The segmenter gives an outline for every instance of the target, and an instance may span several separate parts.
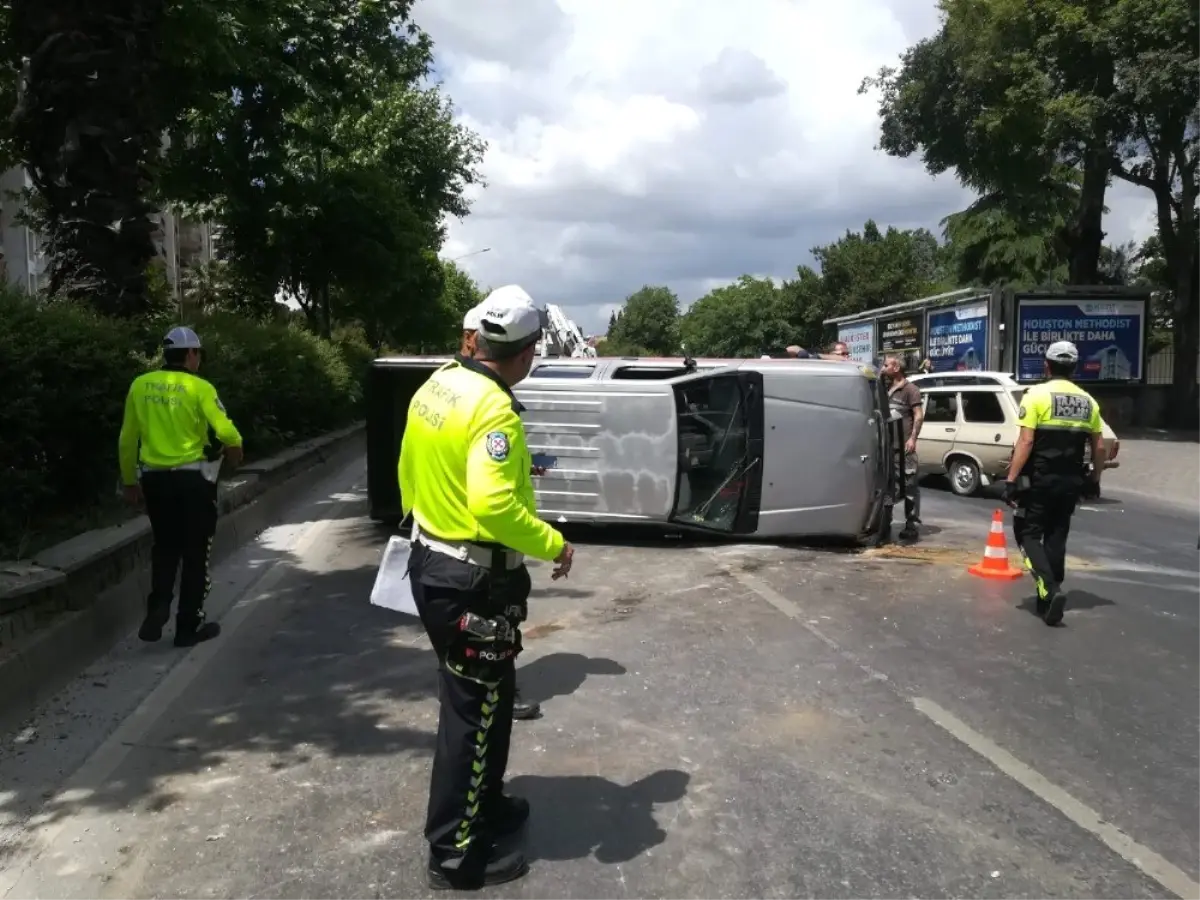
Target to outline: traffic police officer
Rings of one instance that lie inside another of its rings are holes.
[[[1015,446],[1004,490],[1005,502],[1014,507],[1013,532],[1037,588],[1037,612],[1049,626],[1060,624],[1067,599],[1061,588],[1065,577],[1066,548],[1072,515],[1085,486],[1085,449],[1090,443],[1093,465],[1091,477],[1099,481],[1105,454],[1099,405],[1092,396],[1071,381],[1080,356],[1074,343],[1061,340],[1047,347],[1044,370],[1048,380],[1026,390],[1019,412],[1020,433]]]
[[[470,359],[476,358],[477,339],[483,302],[465,313],[463,324],[463,333],[459,352],[460,356]],[[540,716],[540,703],[523,701],[519,685],[514,691],[513,718],[517,720],[533,720]],[[530,471],[535,475],[544,475],[544,469],[534,465]],[[523,291],[518,295],[513,292],[515,285],[501,290],[530,299]],[[506,295],[494,293],[501,297]]]
[[[427,877],[432,888],[470,889],[523,876],[529,867],[521,852],[501,852],[494,839],[517,829],[529,815],[528,802],[502,793],[511,733],[515,680],[514,661],[522,646],[519,628],[531,587],[523,556],[555,561],[554,579],[569,574],[574,551],[560,533],[537,516],[531,477],[531,460],[512,387],[528,376],[542,330],[539,313],[522,289],[511,286],[494,291],[482,305],[475,360],[461,355],[432,375],[411,400],[399,463],[399,477],[404,514],[413,518],[413,538],[409,575],[418,611],[439,660],[439,734],[434,758],[425,834],[430,846]]]
[[[219,635],[220,625],[205,621],[203,607],[210,585],[208,566],[217,518],[217,478],[221,459],[210,460],[210,428],[224,448],[224,455],[236,466],[242,459],[242,437],[225,411],[212,384],[196,374],[201,360],[201,342],[193,329],[176,326],[164,337],[164,367],[138,376],[128,391],[119,439],[119,464],[126,500],[136,505],[144,504],[153,532],[151,588],[139,637],[150,642],[159,640],[170,615],[176,577],[180,573],[179,605],[176,616],[175,647],[189,647]]]
[[[459,352],[460,356],[470,359],[475,357],[477,335],[480,323],[481,310],[483,303],[467,311],[464,317],[463,324],[463,333]]]

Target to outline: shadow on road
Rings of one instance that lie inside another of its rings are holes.
[[[32,810],[40,823],[50,824],[79,813],[140,810],[159,813],[182,799],[168,788],[174,777],[203,774],[234,761],[253,768],[268,756],[267,773],[279,773],[320,755],[337,758],[431,754],[437,734],[398,723],[397,704],[436,696],[435,658],[422,641],[418,622],[368,604],[378,556],[354,554],[355,567],[339,568],[336,555],[328,562],[333,571],[314,571],[293,553],[255,546],[251,566],[264,571],[273,566],[287,570],[275,589],[252,601],[259,604],[237,631],[221,635],[219,653],[201,677],[186,687],[158,723],[113,772],[96,770],[97,781],[72,784],[76,790],[42,794],[45,785],[25,788],[0,774],[6,788],[0,796],[0,809],[18,816]],[[382,549],[387,534],[364,527],[365,502],[353,501],[340,513],[324,539]],[[138,644],[113,662],[113,666],[136,664],[137,657],[178,655],[180,665],[188,665],[183,653],[170,645],[170,632],[159,644]],[[17,853],[24,841],[0,842],[0,861]],[[298,517],[278,524],[296,526],[308,520]],[[28,752],[48,752],[51,748],[32,744]]]
[[[1067,610],[1079,610],[1092,609],[1117,605],[1113,600],[1085,590],[1068,590]]]
[[[626,668],[614,660],[603,658],[593,658],[577,653],[557,652],[540,657],[517,669],[522,698],[530,702],[544,703],[555,697],[569,696],[579,689],[590,676],[616,676],[628,674]]]
[[[1077,610],[1085,610],[1118,605],[1114,601],[1085,590],[1068,590],[1067,595],[1066,611]],[[1036,597],[1031,596],[1024,599],[1015,607],[1036,616]]]
[[[525,849],[530,860],[570,860],[593,857],[600,863],[615,864],[629,861],[664,841],[668,834],[655,822],[654,805],[677,802],[685,796],[691,775],[679,770],[664,768],[626,786],[599,776],[517,776],[507,783],[513,793],[528,799],[533,809]]]
[[[1,775],[0,811],[31,814],[46,826],[80,814],[134,813],[153,816],[194,799],[198,783],[243,777],[261,781],[279,777],[279,790],[288,790],[290,770],[322,758],[347,760],[432,755],[436,740],[437,664],[417,619],[371,606],[368,601],[380,553],[392,531],[366,520],[366,503],[356,498],[341,509],[320,539],[323,550],[299,554],[272,548],[272,536],[253,548],[248,564],[255,570],[283,569],[282,576],[266,595],[253,590],[238,602],[254,602],[254,610],[238,629],[221,635],[214,660],[179,695],[115,768],[85,767],[76,774],[72,790],[42,793],[46,784],[24,787]],[[560,819],[539,817],[546,831],[537,840],[543,858],[566,858],[593,853],[603,861],[621,862],[664,840],[665,834],[653,823],[653,806],[681,798],[690,777],[682,772],[660,772],[627,787],[600,777],[572,778],[526,777],[513,785],[541,810],[564,810]],[[614,660],[554,651],[519,667],[523,696],[538,703],[573,694],[591,676],[621,676],[628,670]],[[189,665],[183,653],[171,646],[169,635],[151,646],[134,642],[113,658],[112,667],[143,665],[149,656],[168,664]],[[277,523],[277,527],[299,527],[314,521],[310,505]],[[0,861],[22,851],[25,839],[0,842]],[[585,599],[594,592],[555,585],[547,590]],[[414,702],[417,706],[422,724],[414,726]],[[530,641],[546,636],[531,628]],[[31,746],[28,752],[46,752],[47,747]]]

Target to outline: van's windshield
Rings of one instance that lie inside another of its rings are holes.
[[[748,481],[745,475],[761,461],[750,458],[750,446],[747,407],[738,379],[732,375],[692,381],[675,388],[679,438],[679,484],[673,516],[676,520],[722,531],[733,531]]]

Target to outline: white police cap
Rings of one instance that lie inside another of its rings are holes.
[[[201,349],[201,342],[199,336],[191,328],[184,326],[178,326],[171,329],[164,338],[162,346],[166,349]]]
[[[1077,363],[1079,358],[1079,353],[1075,344],[1069,341],[1058,341],[1051,344],[1047,349],[1045,357],[1049,362],[1068,363]]]
[[[542,330],[542,319],[530,296],[518,285],[507,285],[493,290],[478,308],[480,316],[478,331],[490,344],[507,345],[527,343],[539,336]]]

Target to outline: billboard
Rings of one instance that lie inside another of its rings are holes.
[[[1145,300],[1059,299],[1022,299],[1018,298],[1017,378],[1023,381],[1042,379],[1045,351],[1051,343],[1062,340],[1072,341],[1079,349],[1080,359],[1075,377],[1076,381],[1139,381],[1142,377],[1143,350],[1145,345]]]
[[[924,314],[918,313],[911,315],[900,316],[879,320],[880,344],[880,353],[905,353],[910,352],[919,353],[922,347],[924,330]]]
[[[927,333],[927,354],[935,372],[983,370],[987,368],[988,356],[988,303],[984,301],[947,308],[930,310],[928,314]]]
[[[840,325],[838,331],[838,341],[846,344],[852,358],[858,362],[870,365],[874,364],[875,322],[862,322],[858,323]]]

